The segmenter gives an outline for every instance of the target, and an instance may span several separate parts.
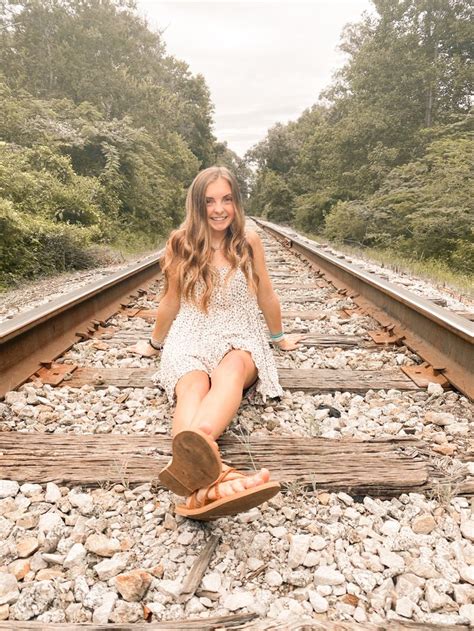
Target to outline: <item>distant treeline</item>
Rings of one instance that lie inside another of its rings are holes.
[[[245,156],[257,167],[250,200],[251,211],[275,222],[290,223],[307,232],[322,233],[330,239],[388,249],[419,259],[437,259],[462,272],[474,273],[474,217],[472,197],[473,136],[471,102],[473,91],[472,58],[473,27],[470,21],[472,4],[466,0],[372,0],[377,13],[376,17],[364,16],[360,23],[346,26],[340,48],[349,56],[346,65],[336,73],[333,83],[321,96],[321,100],[303,113],[297,121],[273,126],[264,139]]]
[[[193,76],[185,63],[167,54],[160,32],[152,32],[137,12],[134,2],[127,0],[25,0],[0,4],[0,288],[26,278],[61,270],[84,267],[94,263],[104,244],[140,249],[155,247],[183,217],[185,191],[199,169],[218,162],[233,168],[245,189],[249,173],[243,161],[212,134],[213,105],[203,75]]]

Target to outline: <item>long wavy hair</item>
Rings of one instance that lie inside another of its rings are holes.
[[[176,277],[182,298],[193,303],[207,314],[212,293],[218,281],[218,271],[211,263],[213,252],[211,245],[211,232],[208,220],[206,201],[206,191],[209,185],[221,177],[230,184],[235,212],[233,221],[226,230],[222,247],[223,252],[231,267],[225,276],[225,284],[239,267],[242,270],[250,290],[256,295],[259,280],[254,268],[253,251],[244,234],[245,218],[240,190],[236,177],[224,166],[213,166],[200,171],[188,189],[186,200],[186,217],[180,227],[172,232],[167,242],[161,262],[161,268],[164,275],[164,285],[162,296],[167,292],[171,272]],[[197,292],[201,280],[205,289],[201,292]]]

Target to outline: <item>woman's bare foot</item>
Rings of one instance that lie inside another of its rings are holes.
[[[227,480],[212,487],[207,495],[209,501],[215,500],[219,497],[227,497],[245,490],[251,488],[264,484],[270,480],[270,472],[263,467],[260,471],[252,475],[244,476],[240,473],[236,472],[229,473]],[[199,504],[206,496],[207,488],[202,488],[197,491],[195,497]],[[190,507],[191,503],[191,499],[189,496],[186,502],[186,506]],[[228,465],[222,464],[222,470],[225,471],[229,469]]]

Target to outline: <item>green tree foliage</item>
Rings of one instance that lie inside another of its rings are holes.
[[[363,202],[339,202],[328,215],[325,226],[325,233],[330,239],[384,247],[419,258],[438,258],[448,260],[453,268],[474,274],[474,211],[469,183],[472,178],[472,166],[474,162],[473,133],[467,133],[456,138],[446,137],[433,141],[422,158],[392,170],[378,191]]]
[[[341,47],[349,60],[335,75],[333,83],[322,93],[320,102],[305,111],[296,122],[274,126],[263,140],[247,153],[246,158],[256,169],[249,204],[256,215],[264,212],[265,206],[281,192],[284,200],[277,215],[284,222],[294,220],[296,226],[307,231],[324,231],[330,238],[403,250],[422,258],[441,258],[460,268],[472,254],[471,210],[469,206],[469,180],[466,173],[470,159],[468,129],[472,90],[472,28],[469,21],[470,5],[466,0],[372,0],[378,15],[364,15],[360,23],[348,25],[343,32]],[[287,206],[288,198],[293,200],[292,206]]]
[[[15,279],[91,263],[91,244],[126,243],[127,247],[154,247],[183,219],[186,189],[199,169],[214,163],[223,152],[212,133],[213,108],[208,89],[202,75],[192,76],[186,63],[167,55],[160,31],[152,32],[136,11],[135,3],[130,0],[0,0],[0,181],[1,223],[4,235],[0,263],[0,286]],[[244,179],[247,166],[235,156],[230,161]],[[16,267],[10,258],[13,251],[18,251]],[[48,263],[48,239],[54,241]]]

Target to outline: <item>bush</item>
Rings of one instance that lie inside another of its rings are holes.
[[[0,288],[5,288],[24,279],[29,279],[57,272],[91,267],[97,264],[97,251],[90,247],[91,242],[97,238],[96,230],[92,228],[83,228],[62,223],[58,224],[46,219],[30,217],[15,211],[12,202],[0,198],[0,231],[3,237],[0,243],[0,258],[2,265],[0,272]]]
[[[325,218],[328,213],[337,200],[329,193],[325,192],[314,192],[312,193],[304,194],[297,197],[295,205],[295,223],[296,227],[304,231],[311,232],[319,232],[323,226]]]
[[[328,239],[342,242],[363,244],[366,241],[367,231],[369,223],[370,211],[363,203],[356,201],[339,201],[327,216],[325,222],[324,234]]]

